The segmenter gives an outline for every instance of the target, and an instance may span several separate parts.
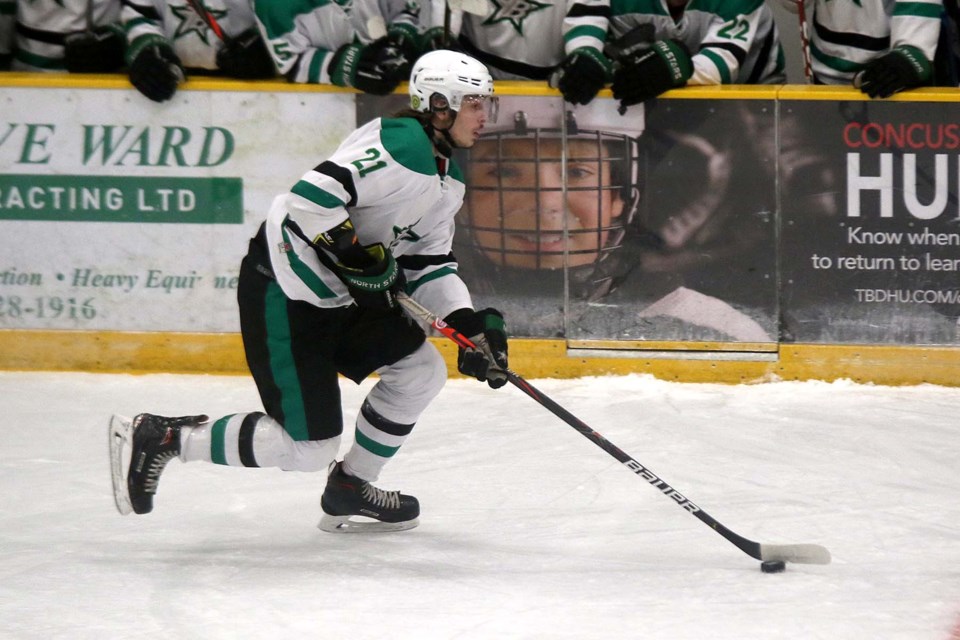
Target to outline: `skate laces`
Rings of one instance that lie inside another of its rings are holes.
[[[144,478],[143,485],[145,493],[156,493],[156,489],[158,485],[159,477],[167,464],[170,460],[178,455],[175,451],[170,450],[155,455],[151,460]]]
[[[377,488],[368,482],[363,484],[362,489],[362,495],[365,500],[381,508],[396,510],[400,508],[400,495],[399,491],[387,491]]]

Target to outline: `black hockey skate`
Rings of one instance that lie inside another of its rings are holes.
[[[332,466],[321,502],[324,514],[318,526],[323,531],[338,533],[402,531],[418,526],[419,504],[415,497],[402,494],[397,491],[384,491],[361,479],[347,474],[342,470],[342,463],[338,462]]]
[[[122,516],[130,513],[145,514],[151,512],[153,507],[153,496],[156,492],[160,474],[168,462],[180,454],[180,431],[182,427],[199,425],[208,419],[203,415],[172,418],[143,413],[138,415],[132,420],[118,416],[113,416],[110,423],[110,444],[113,485],[116,505]],[[124,457],[128,446],[130,450],[129,462],[125,464]]]

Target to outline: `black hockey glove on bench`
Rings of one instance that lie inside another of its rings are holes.
[[[621,109],[652,99],[669,90],[685,86],[693,73],[693,66],[690,52],[684,44],[677,40],[660,40],[649,43],[640,42],[620,49],[609,47],[608,51],[618,56],[613,76],[612,91],[615,99],[620,100]]]
[[[932,66],[921,50],[912,46],[904,45],[898,47],[866,64],[863,70],[856,75],[853,84],[872,98],[885,98],[904,90],[929,84],[932,76]]]
[[[468,338],[475,344],[477,348],[468,348],[460,347],[458,351],[458,369],[460,373],[473,377],[482,382],[486,381],[491,388],[496,389],[507,384],[506,370],[508,366],[508,347],[504,321],[501,313],[494,309],[489,308],[479,311],[467,309],[460,309],[451,313],[443,321]]]

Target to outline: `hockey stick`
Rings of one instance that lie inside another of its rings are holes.
[[[506,374],[509,382],[568,424],[684,509],[695,516],[749,556],[762,561],[778,561],[808,564],[829,564],[831,559],[829,551],[824,546],[813,544],[762,544],[743,537],[724,526],[646,467],[624,452],[514,372],[507,370]],[[397,297],[399,304],[412,316],[428,324],[461,347],[469,348],[476,347],[471,340],[448,325],[440,318],[405,294],[400,293]]]
[[[799,32],[801,43],[802,54],[804,74],[808,84],[812,81],[812,68],[809,35],[809,29],[806,17],[805,4],[805,0],[796,0],[798,20],[799,22]]]
[[[187,0],[187,3],[194,11],[222,42],[226,42],[228,38],[216,19],[213,15],[203,4],[202,0]]]

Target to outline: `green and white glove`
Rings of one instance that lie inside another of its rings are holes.
[[[396,299],[396,294],[402,291],[405,283],[405,278],[402,271],[398,266],[391,252],[380,243],[363,246],[356,255],[362,255],[366,258],[343,257],[337,264],[338,275],[347,287],[358,306],[386,310],[398,309],[399,305]],[[351,264],[344,264],[345,259]]]
[[[378,95],[386,95],[391,93],[405,77],[403,71],[404,58],[386,36],[367,45],[357,44],[344,45],[334,53],[329,66],[329,73],[332,83],[338,86],[355,88],[363,92]]]

